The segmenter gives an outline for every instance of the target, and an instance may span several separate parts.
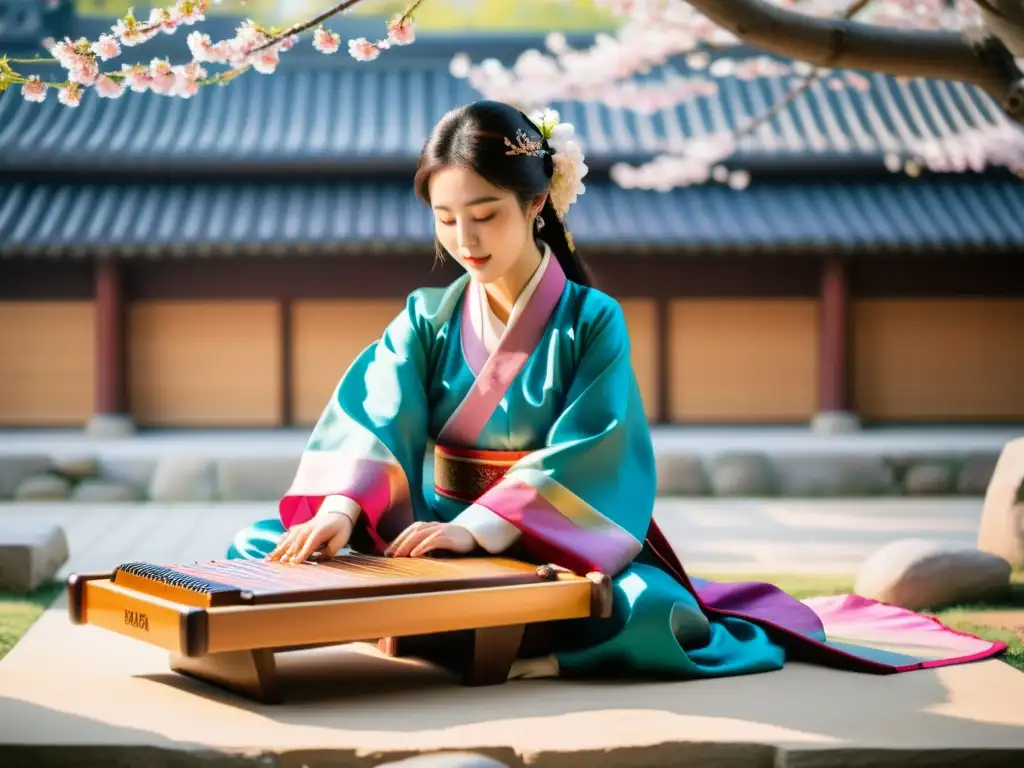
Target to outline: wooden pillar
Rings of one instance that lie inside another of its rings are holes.
[[[820,358],[819,363],[819,413],[815,416],[816,427],[826,431],[856,428],[856,418],[851,412],[851,402],[849,388],[849,314],[848,276],[845,260],[831,255],[824,260],[821,276],[819,319]]]
[[[95,355],[95,400],[94,413],[88,428],[91,433],[106,436],[114,436],[132,431],[133,423],[127,407],[125,382],[126,367],[125,309],[120,267],[118,261],[112,257],[101,258],[95,261]]]
[[[281,394],[281,424],[284,428],[293,425],[294,415],[293,378],[294,358],[292,342],[292,300],[288,298],[282,298],[279,305],[280,321],[279,340],[281,352],[280,390]]]
[[[655,300],[656,363],[657,401],[657,424],[668,424],[670,420],[670,405],[671,379],[669,374],[670,368],[670,315],[669,298],[659,295]]]

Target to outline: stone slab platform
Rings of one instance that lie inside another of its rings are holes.
[[[854,575],[868,556],[886,543],[901,538],[920,538],[955,546],[974,546],[982,509],[980,499],[746,500],[742,499],[661,499],[655,505],[655,518],[691,572],[698,575],[807,573]],[[127,561],[182,562],[223,557],[236,532],[256,520],[276,516],[276,506],[271,502],[166,504],[97,504],[60,502],[0,503],[0,532],[24,519],[59,526],[66,532],[71,557],[56,575],[63,580],[69,573],[111,569]]]
[[[370,646],[354,645],[281,655],[281,668],[290,680],[290,703],[275,707],[256,705],[169,672],[163,651],[96,628],[71,626],[63,601],[45,614],[0,665],[0,765],[39,768],[54,765],[365,767],[417,753],[468,749],[492,755],[510,766],[651,768],[690,765],[754,768],[833,766],[1024,766],[1024,675],[998,660],[892,676],[858,675],[799,664],[768,674],[704,681],[676,682],[619,682],[517,681],[492,688],[464,689],[448,675],[422,663],[382,658]]]
[[[891,454],[937,455],[949,453],[998,453],[1008,441],[1024,435],[1024,424],[948,427],[927,425],[916,427],[878,427],[840,434],[820,434],[804,426],[705,427],[697,426],[653,425],[650,432],[658,454],[712,455],[727,452],[761,452],[771,455],[805,455],[810,454],[868,455]],[[156,458],[168,455],[196,453],[214,458],[298,456],[309,437],[309,427],[241,430],[186,430],[164,429],[144,430],[129,436],[114,438],[92,437],[85,430],[63,429],[0,429],[0,455],[44,454],[73,457],[95,455],[104,458]]]

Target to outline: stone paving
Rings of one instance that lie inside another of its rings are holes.
[[[0,663],[0,765],[175,765],[288,767],[369,766],[424,751],[471,749],[489,753],[511,766],[655,768],[688,764],[766,768],[829,766],[928,766],[968,760],[973,768],[1024,763],[1024,676],[999,660],[886,677],[853,674],[795,664],[773,674],[690,682],[617,682],[517,681],[493,688],[465,689],[439,670],[417,662],[381,658],[370,646],[356,645],[281,655],[281,670],[291,682],[289,704],[264,708],[169,673],[164,652],[93,627],[72,627],[62,598]],[[765,501],[717,500],[661,500],[656,515],[692,570],[707,572],[853,571],[865,554],[894,537],[917,536],[971,544],[980,514],[981,500]],[[25,516],[59,523],[67,530],[72,558],[60,573],[103,569],[133,559],[180,561],[220,557],[233,532],[251,520],[273,515],[273,504],[0,504],[0,522]]]
[[[869,554],[892,539],[913,537],[973,546],[982,510],[981,499],[933,499],[781,500],[667,499],[658,499],[655,516],[692,571],[708,573],[762,572],[853,573]],[[235,532],[252,521],[277,515],[274,503],[95,504],[38,502],[30,504],[0,503],[0,522],[25,516],[61,525],[67,533],[71,557],[59,574],[108,568],[129,560],[188,561],[222,557]]]

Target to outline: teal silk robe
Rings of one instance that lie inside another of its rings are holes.
[[[361,510],[357,527],[378,551],[414,521],[453,521],[471,505],[518,528],[517,548],[529,558],[583,572],[597,569],[614,577],[613,617],[562,622],[556,633],[556,655],[561,675],[645,675],[678,679],[731,675],[779,669],[789,656],[870,672],[894,672],[990,656],[1003,647],[960,634],[908,612],[851,595],[801,603],[766,583],[717,584],[689,577],[652,520],[657,482],[652,441],[630,359],[630,340],[621,306],[601,291],[566,281],[556,260],[545,258],[538,288],[489,354],[467,320],[471,305],[468,274],[445,288],[422,288],[410,294],[405,308],[345,372],[312,433],[293,486],[281,502],[280,519],[258,522],[237,535],[228,557],[263,558],[286,528],[309,519],[328,495],[355,499]],[[424,472],[424,454],[433,440],[452,447],[529,452],[472,505],[440,495]]]

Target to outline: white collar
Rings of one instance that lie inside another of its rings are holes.
[[[490,354],[496,348],[507,327],[495,314],[491,307],[482,284],[471,280],[473,298],[471,318],[472,326],[477,335],[483,342],[485,348]],[[536,290],[550,260],[553,256],[549,245],[541,240],[542,252],[542,261],[516,299],[508,321],[508,326],[519,316]]]

